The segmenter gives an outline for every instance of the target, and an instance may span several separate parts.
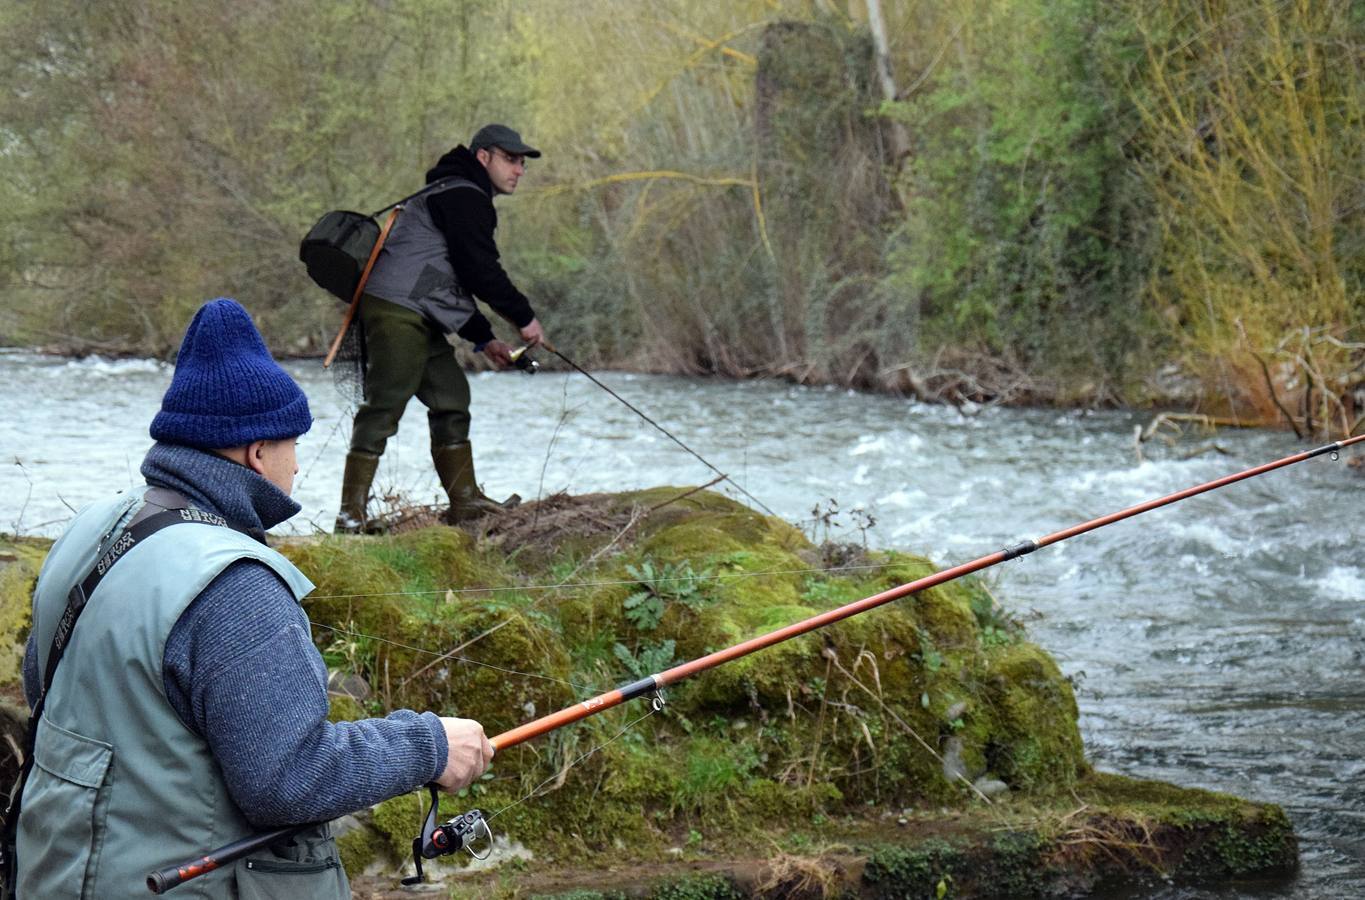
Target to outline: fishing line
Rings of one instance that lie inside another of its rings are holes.
[[[626,725],[611,738],[576,758],[553,775],[543,781],[524,796],[503,807],[486,817],[488,821],[532,798],[547,784],[557,779],[594,754],[607,747],[641,722],[657,713],[661,707],[651,706],[650,711],[630,722]]]
[[[348,410],[340,413],[337,422],[319,449],[308,467],[298,479],[294,486],[294,491],[301,487],[321,459],[331,441],[344,423],[351,417],[352,413]]]
[[[541,345],[588,379],[663,434],[714,472],[721,476],[768,515],[776,517],[776,513],[752,494],[658,423],[565,355],[543,340]]]
[[[542,499],[546,473],[552,454],[555,445],[563,428],[570,416],[567,393],[569,379],[565,379],[561,386],[561,409],[547,446],[540,471],[536,497],[538,502]]]

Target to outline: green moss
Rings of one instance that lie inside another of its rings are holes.
[[[1297,865],[1297,842],[1293,835],[1292,827],[1283,811],[1278,808],[1254,822],[1225,823],[1215,830],[1213,837],[1186,860],[1185,868],[1209,880],[1224,878],[1243,878],[1278,871],[1292,871]]]
[[[1026,897],[1044,895],[1053,877],[1059,874],[1049,859],[1055,847],[1040,835],[1031,831],[1010,831],[996,836],[990,841],[987,862],[977,874],[979,881],[990,886],[997,895],[1007,897]]]
[[[395,537],[355,539],[336,537],[287,543],[280,549],[318,585],[304,606],[315,625],[315,636],[330,662],[360,674],[376,691],[374,712],[405,707],[478,719],[491,731],[520,723],[528,706],[544,709],[565,705],[574,699],[566,684],[571,669],[561,639],[544,617],[535,615],[526,596],[510,590],[474,594],[470,588],[508,586],[509,575],[492,567],[476,553],[467,535],[450,528],[432,528]],[[542,681],[508,677],[507,671],[526,671],[532,662]],[[464,645],[451,659],[441,658]]]
[[[24,648],[31,625],[32,591],[43,561],[51,544],[49,540],[0,535],[0,685],[20,683]]]
[[[349,876],[354,877],[361,873],[374,862],[389,855],[389,849],[381,835],[371,828],[362,827],[344,835],[337,840],[338,848],[342,864]]]
[[[1253,803],[1231,795],[1198,789],[1180,787],[1162,782],[1139,780],[1116,774],[1096,771],[1089,773],[1071,788],[1081,800],[1102,809],[1127,814],[1139,814],[1158,822],[1179,826],[1246,816],[1262,810],[1278,808]]]
[[[428,795],[424,792],[413,792],[383,802],[373,807],[371,820],[374,836],[369,843],[376,855],[397,862],[411,859],[412,841],[418,833],[425,814]]]
[[[329,700],[328,720],[332,722],[355,721],[367,718],[368,714],[358,701],[349,696],[330,695]]]
[[[1084,770],[1083,746],[1075,722],[1079,714],[1072,689],[1050,656],[1035,645],[1021,642],[995,648],[987,657],[982,698],[994,727],[986,738],[985,751],[991,770],[1012,787],[1024,789],[1046,789],[1073,783]]]
[[[742,900],[745,896],[730,879],[718,874],[698,874],[656,884],[649,896],[653,900]]]
[[[966,874],[967,856],[959,847],[942,840],[929,840],[914,846],[886,845],[874,848],[867,858],[862,877],[863,882],[872,889],[873,897],[884,898],[936,897],[938,883]]]

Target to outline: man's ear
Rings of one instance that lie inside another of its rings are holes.
[[[245,449],[245,458],[244,462],[246,466],[258,474],[265,475],[265,466],[263,458],[263,450],[268,441],[260,440],[247,445]]]

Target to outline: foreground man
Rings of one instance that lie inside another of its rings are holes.
[[[404,204],[368,279],[360,307],[367,356],[364,402],[355,416],[335,531],[352,533],[373,529],[365,510],[379,459],[413,395],[427,407],[432,460],[450,502],[447,520],[453,524],[514,506],[519,497],[500,503],[484,495],[477,483],[469,437],[469,384],[452,351],[449,341],[461,337],[503,369],[512,363],[512,348],[495,338],[489,322],[476,308],[475,296],[516,327],[528,347],[538,344],[545,335],[529,302],[504,272],[494,237],[497,220],[492,198],[513,193],[529,159],[542,155],[506,125],[489,124],[475,134],[468,149],[461,145],[443,155],[425,177],[431,189]]]
[[[432,782],[449,791],[465,786],[486,769],[493,751],[478,722],[404,710],[379,719],[333,724],[327,721],[326,670],[299,602],[314,586],[290,562],[264,544],[265,532],[301,509],[289,496],[297,470],[295,443],[313,423],[304,394],[272,358],[244,308],[223,298],[203,305],[187,329],[170,387],[149,430],[156,441],[140,468],[149,485],[83,509],[51,549],[34,592],[33,629],[23,666],[29,706],[37,704],[69,592],[93,571],[105,570],[76,623],[45,697],[31,773],[23,792],[17,839],[19,898],[144,896],[146,874],[268,827],[329,820]],[[319,825],[261,855],[242,860],[177,888],[176,897],[350,898],[349,886],[327,825]],[[128,546],[130,528],[149,515],[186,506],[178,521]]]

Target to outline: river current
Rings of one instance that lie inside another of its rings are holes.
[[[1086,749],[1098,768],[1277,803],[1289,812],[1301,842],[1302,871],[1290,884],[1201,889],[1155,885],[1140,896],[1155,898],[1365,898],[1365,554],[1360,550],[1363,471],[1323,456],[1078,537],[989,571],[992,588],[1076,683]],[[888,397],[788,385],[604,373],[598,376],[775,512],[816,536],[924,553],[942,565],[954,564],[1309,447],[1285,433],[1233,429],[1135,448],[1134,434],[1150,414],[995,409],[961,411]],[[0,532],[55,536],[76,509],[115,490],[141,484],[137,466],[150,443],[147,430],[172,371],[158,361],[71,360],[0,350]],[[472,376],[475,453],[479,477],[490,495],[538,496],[708,482],[715,473],[580,375],[492,373]],[[309,395],[316,423],[300,443],[296,496],[305,509],[278,533],[331,529],[349,430],[348,406],[315,360],[285,364]],[[376,488],[418,502],[437,500],[422,408],[414,400],[381,463]]]

